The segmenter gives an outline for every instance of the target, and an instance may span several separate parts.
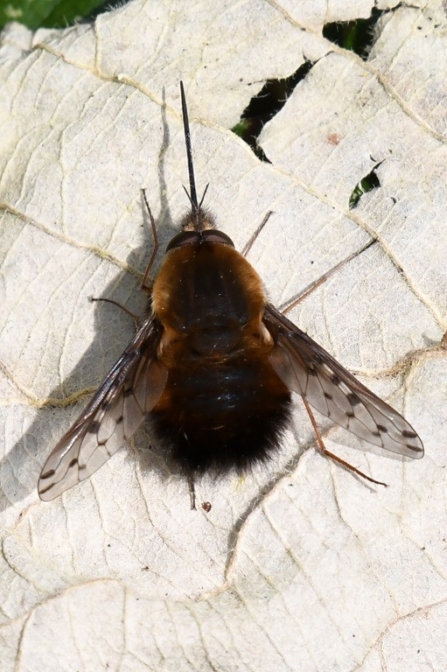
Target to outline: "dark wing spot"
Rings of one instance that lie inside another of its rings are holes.
[[[46,479],[51,477],[55,475],[55,470],[53,469],[49,471],[42,474],[41,473],[40,479]],[[50,487],[52,487],[51,485]]]
[[[347,417],[352,418],[356,417],[355,416],[355,413],[352,411],[348,411],[345,413]]]
[[[99,431],[100,425],[101,423],[98,421],[92,421],[89,426],[88,431],[90,433],[95,434]]]
[[[388,433],[388,429],[385,426],[381,425],[377,425],[377,428],[379,432],[384,433]]]
[[[402,432],[402,436],[403,436],[406,438],[417,438],[417,434],[413,431],[407,430],[403,430]]]
[[[422,449],[419,447],[408,444],[406,444],[406,446],[407,448],[416,452],[422,452]]]
[[[124,393],[123,396],[126,397],[131,396],[133,393],[133,388],[131,387],[129,387],[124,389]]]
[[[68,466],[68,469],[70,469],[75,466],[78,462],[78,460],[77,458],[73,458],[70,462]]]
[[[315,376],[317,376],[318,375],[316,369],[313,367],[309,367],[308,370],[308,375]]]
[[[330,377],[330,381],[335,385],[340,385],[341,381],[339,377],[335,374],[334,374]]]
[[[324,392],[324,397],[327,399],[332,400],[333,398],[334,397],[330,394],[326,392]]]
[[[346,396],[350,404],[353,406],[360,404],[361,404],[361,401],[358,395],[352,392],[346,395]]]

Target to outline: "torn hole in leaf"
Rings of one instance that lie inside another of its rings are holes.
[[[360,200],[364,194],[369,192],[380,187],[381,186],[380,181],[377,175],[376,170],[380,166],[382,162],[381,162],[375,166],[372,171],[361,180],[357,184],[351,194],[349,200],[349,209],[351,210],[357,207]]]
[[[69,0],[60,0],[56,2],[25,2],[21,1],[1,4],[6,6],[0,8],[0,29],[9,21],[14,20],[33,30],[37,30],[38,28],[63,29],[73,25],[93,23],[98,15],[127,4],[131,0],[84,0],[76,2]]]
[[[290,77],[279,79],[268,79],[259,93],[253,97],[241,116],[240,121],[232,128],[233,132],[244,140],[252,149],[259,159],[265,162],[270,162],[259,145],[257,140],[265,124],[275,116],[282,108],[299,82],[305,78],[315,63],[306,60]]]
[[[391,10],[380,10],[376,8],[372,8],[370,16],[365,19],[363,18],[352,21],[327,23],[323,29],[323,37],[336,44],[341,48],[352,51],[358,55],[364,61],[368,60],[370,52],[377,38],[376,26],[382,15],[390,11],[394,11],[399,5]]]

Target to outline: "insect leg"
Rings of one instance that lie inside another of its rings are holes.
[[[142,194],[150,220],[153,238],[154,242],[154,246],[144,275],[141,284],[141,289],[150,295],[152,292],[152,288],[146,284],[148,277],[151,271],[154,260],[158,251],[159,245],[158,237],[154,218],[151,211],[146,195],[146,189],[141,189]]]
[[[151,294],[152,290],[150,286],[146,285],[146,282],[149,275],[159,247],[158,237],[155,224],[155,221],[148,202],[145,189],[141,190],[150,220],[152,232],[154,240],[154,247],[152,252],[144,275],[141,284],[141,289],[147,293]],[[129,315],[135,322],[137,329],[139,328],[141,321],[139,317],[117,302],[111,299],[105,298],[96,298],[92,297],[91,301],[104,301],[116,305]]]
[[[268,211],[264,217],[261,223],[252,235],[244,247],[241,253],[243,257],[246,257],[252,246],[260,233],[266,224],[268,220],[273,213],[273,211]]]
[[[380,482],[367,475],[341,458],[326,449],[323,440],[310,406],[305,397],[302,397],[304,404],[313,426],[319,448],[324,455],[363,478],[372,483],[386,487],[387,487],[387,483]]]
[[[196,510],[196,499],[195,488],[194,479],[193,475],[191,471],[188,471],[187,476],[188,484],[190,499],[190,509],[192,510]]]
[[[100,302],[100,301],[109,303],[114,305],[118,307],[131,317],[135,323],[137,330],[139,327],[141,322],[140,318],[125,307],[116,301],[108,298],[99,298],[91,297],[91,302]]]
[[[301,294],[282,310],[282,313],[285,314],[294,308],[299,303],[302,301],[321,285],[328,280],[331,275],[332,275],[347,263],[365,251],[371,246],[377,242],[377,239],[373,239],[360,249],[356,251],[340,262],[314,282]]]

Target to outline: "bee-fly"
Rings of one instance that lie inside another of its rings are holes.
[[[423,456],[422,442],[410,424],[399,414],[360,383],[330,355],[268,302],[259,275],[244,257],[236,251],[230,237],[215,228],[213,217],[198,203],[193,168],[189,126],[184,91],[181,83],[182,107],[189,173],[191,209],[181,223],[181,231],[169,243],[163,263],[152,287],[150,312],[140,325],[134,338],[71,429],[63,436],[46,461],[37,486],[42,500],[51,500],[80,481],[89,477],[133,435],[147,416],[156,440],[170,449],[173,456],[191,476],[210,470],[218,474],[231,469],[242,471],[259,462],[263,462],[277,449],[283,432],[291,418],[291,392],[300,393],[308,410],[310,405],[365,441],[402,455],[418,458]]]

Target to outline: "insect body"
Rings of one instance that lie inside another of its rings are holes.
[[[42,500],[50,500],[92,474],[130,438],[147,416],[157,440],[168,447],[189,475],[209,470],[219,473],[234,468],[240,471],[266,459],[278,447],[282,433],[291,419],[291,392],[298,392],[306,402],[335,422],[366,441],[402,455],[420,458],[423,454],[422,441],[404,418],[360,383],[321,347],[267,302],[260,277],[244,257],[236,251],[230,238],[215,228],[213,218],[199,205],[196,194],[185,95],[181,84],[182,104],[190,179],[191,211],[182,222],[181,232],[172,239],[152,289],[150,314],[143,321],[134,338],[74,425],[61,439],[46,461],[37,486]]]
[[[164,390],[150,416],[152,426],[159,441],[164,441],[172,448],[174,458],[183,463],[190,472],[203,472],[209,468],[220,471],[233,467],[242,471],[254,461],[263,460],[271,449],[277,446],[280,435],[290,416],[290,391],[275,370],[269,358],[274,349],[273,338],[262,320],[266,301],[259,276],[243,256],[236,251],[228,237],[215,229],[209,216],[199,211],[201,231],[189,230],[195,223],[195,214],[184,223],[184,231],[171,241],[164,261],[153,287],[153,311],[162,326],[162,335],[158,347],[158,357],[169,372]]]

